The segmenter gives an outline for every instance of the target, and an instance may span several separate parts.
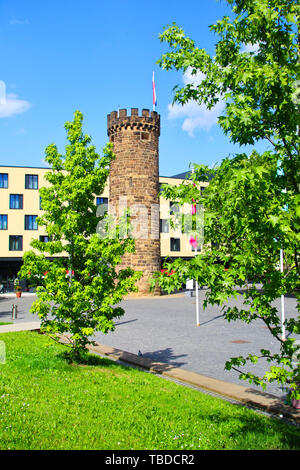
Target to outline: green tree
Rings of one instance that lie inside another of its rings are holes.
[[[192,177],[194,184],[165,189],[164,196],[182,203],[194,200],[205,207],[205,235],[203,252],[188,263],[180,259],[166,266],[168,271],[172,270],[176,273],[168,277],[158,272],[153,281],[170,290],[179,286],[188,278],[198,279],[199,284],[209,286],[204,304],[223,304],[232,296],[243,295],[243,308],[223,306],[224,314],[228,321],[239,320],[250,322],[260,318],[279,343],[278,351],[262,350],[260,356],[250,354],[246,357],[231,358],[226,364],[227,369],[233,368],[241,372],[240,377],[263,386],[268,382],[288,383],[294,390],[300,381],[299,352],[291,334],[300,334],[300,316],[286,319],[284,327],[288,333],[283,339],[280,313],[274,306],[274,301],[283,294],[291,293],[296,296],[299,312],[299,203],[300,179],[299,82],[300,78],[299,55],[299,4],[293,0],[226,0],[232,7],[232,18],[225,17],[209,28],[219,36],[214,57],[195,45],[176,24],[167,27],[159,38],[170,46],[170,51],[164,54],[159,61],[161,68],[188,71],[193,75],[202,74],[203,79],[200,84],[190,83],[183,88],[175,87],[174,102],[184,104],[191,100],[211,108],[220,100],[224,101],[224,111],[217,121],[232,142],[244,145],[265,141],[270,148],[261,154],[254,150],[250,155],[243,153],[225,158],[215,172],[204,166],[198,164]],[[260,357],[266,359],[271,365],[262,377],[240,370],[247,362],[256,363]],[[197,188],[197,182],[206,180],[212,172],[214,177],[202,195]],[[280,248],[284,254],[284,269],[281,274],[279,267]]]
[[[40,189],[43,214],[38,220],[39,225],[44,227],[50,241],[44,242],[33,240],[31,244],[34,249],[25,253],[20,276],[28,279],[31,284],[37,286],[37,299],[31,307],[31,312],[37,314],[41,320],[41,330],[55,339],[62,333],[68,338],[71,358],[78,360],[84,355],[95,331],[107,332],[114,329],[114,318],[122,316],[124,312],[120,306],[116,306],[128,292],[137,290],[135,285],[141,274],[134,272],[131,268],[118,270],[117,266],[125,252],[134,252],[134,241],[130,238],[119,240],[117,236],[113,238],[97,236],[97,225],[104,219],[98,217],[95,196],[102,193],[109,174],[109,165],[114,156],[111,143],[105,146],[102,158],[96,151],[89,136],[83,134],[82,127],[83,116],[78,110],[74,115],[74,120],[65,124],[68,142],[64,156],[59,154],[56,145],[52,144],[47,147],[45,159],[52,169],[46,173],[45,178],[48,184]]]

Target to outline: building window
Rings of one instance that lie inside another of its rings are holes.
[[[0,188],[8,188],[8,174],[6,173],[0,173]]]
[[[10,235],[9,238],[9,251],[22,251],[23,247],[23,237],[19,235]]]
[[[159,183],[159,194],[161,194],[166,188],[167,185],[168,187],[167,183]]]
[[[37,220],[37,216],[35,215],[25,215],[25,230],[37,230],[38,228]]]
[[[7,230],[8,226],[8,216],[6,215],[0,215],[0,230]]]
[[[160,219],[160,233],[169,233],[169,223],[168,219]]]
[[[180,239],[178,238],[171,238],[170,241],[170,251],[178,251],[179,253],[180,249]]]
[[[45,243],[50,242],[52,241],[52,237],[47,235],[41,235],[39,238],[40,242],[44,242]]]
[[[202,248],[201,244],[199,242],[197,245],[197,252],[201,252]],[[192,251],[194,252],[196,251],[196,247],[193,245],[191,245]]]
[[[38,175],[32,175],[26,174],[25,177],[25,189],[38,189]]]
[[[170,215],[175,214],[180,212],[179,207],[179,205],[178,204],[174,202],[170,202]]]
[[[108,198],[102,197],[96,197],[96,203],[97,207],[99,205],[108,204]]]
[[[42,210],[43,210],[42,205],[42,198],[40,195],[39,202],[39,209]]]
[[[23,209],[23,195],[17,194],[11,194],[10,197],[10,209]]]

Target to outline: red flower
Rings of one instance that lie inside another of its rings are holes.
[[[169,276],[175,274],[175,271],[172,269],[170,273],[165,269],[161,269],[161,273],[166,275]]]
[[[192,237],[191,236],[189,243],[190,241],[190,243],[193,247],[195,250],[197,246],[197,242],[196,238]]]

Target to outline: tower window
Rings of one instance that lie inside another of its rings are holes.
[[[146,132],[141,132],[141,140],[150,140],[150,134]]]

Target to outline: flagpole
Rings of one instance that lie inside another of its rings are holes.
[[[199,281],[195,280],[196,298],[196,322],[197,326],[200,326],[199,309],[199,289],[198,282]],[[197,247],[196,245],[195,252],[195,256],[197,256]],[[198,244],[198,241],[197,242]]]
[[[284,299],[284,295],[281,295],[281,314],[282,332],[282,340],[285,341],[285,324],[284,326],[285,318],[285,310]],[[282,274],[283,272],[283,251],[284,250],[280,249],[280,270]]]
[[[200,326],[199,309],[199,289],[198,282],[195,278],[195,284],[196,302],[196,325],[199,326]],[[198,245],[197,234],[195,238],[196,243],[195,248],[195,257],[196,257],[198,252],[197,247],[198,249]],[[192,173],[194,173],[194,165],[192,168]],[[193,214],[193,209],[192,212]]]

